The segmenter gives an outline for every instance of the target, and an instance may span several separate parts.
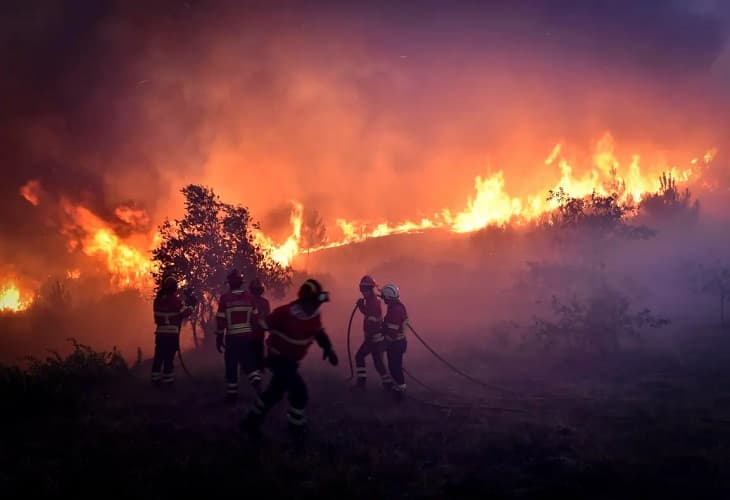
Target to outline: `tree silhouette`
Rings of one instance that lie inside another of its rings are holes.
[[[326,227],[320,214],[316,209],[307,209],[305,208],[303,212],[303,218],[301,232],[301,247],[308,250],[320,246],[326,242]]]
[[[326,228],[323,219],[317,210],[304,208],[300,241],[300,246],[307,251],[306,266],[308,269],[309,255],[312,249],[322,245],[326,242]]]
[[[198,297],[199,303],[191,318],[194,340],[197,346],[197,327],[208,333],[214,317],[216,300],[226,288],[225,277],[234,266],[248,279],[258,276],[275,296],[282,296],[291,282],[291,269],[273,261],[269,252],[256,243],[253,230],[259,229],[258,224],[252,220],[247,208],[222,202],[212,189],[203,186],[190,184],[181,190],[185,200],[185,216],[181,219],[172,221],[167,219],[158,227],[162,242],[151,252],[158,268],[152,273],[158,287],[165,273],[170,272],[181,282],[181,286]]]
[[[648,308],[636,312],[631,310],[628,298],[620,292],[604,283],[594,288],[590,294],[584,299],[574,296],[566,303],[556,296],[552,296],[551,307],[554,319],[534,318],[533,332],[540,343],[546,348],[561,345],[572,348],[594,349],[604,354],[618,351],[621,337],[638,337],[638,331],[644,327],[659,328],[669,324],[667,319],[656,317]]]
[[[694,289],[699,292],[717,297],[719,299],[720,317],[720,323],[721,327],[725,327],[725,305],[726,301],[730,300],[730,267],[720,263],[716,263],[711,265],[699,264],[695,267],[694,274]]]
[[[640,212],[652,221],[656,223],[664,223],[674,221],[680,223],[692,223],[696,222],[699,214],[699,200],[692,201],[692,197],[690,192],[687,188],[683,191],[677,188],[676,181],[671,174],[663,173],[660,177],[660,189],[655,193],[650,194],[643,199],[639,205]]]

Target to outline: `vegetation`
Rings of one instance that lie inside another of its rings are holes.
[[[632,312],[628,298],[618,291],[606,285],[596,288],[585,300],[574,296],[566,303],[554,295],[551,304],[554,319],[547,319],[535,317],[533,331],[540,345],[546,348],[560,346],[585,350],[592,349],[605,354],[618,351],[622,338],[638,338],[639,330],[645,327],[657,328],[669,325],[669,320],[657,317],[648,309]]]
[[[660,176],[660,189],[655,193],[650,194],[641,201],[639,208],[642,215],[652,223],[662,225],[670,223],[682,226],[693,224],[698,220],[700,205],[698,200],[693,200],[689,189],[682,190],[677,187],[676,180],[669,174],[665,173]]]
[[[198,296],[199,303],[191,319],[194,337],[197,343],[197,327],[209,333],[214,317],[217,298],[226,290],[225,277],[234,266],[245,276],[251,278],[259,276],[274,296],[282,296],[291,282],[291,269],[279,265],[256,240],[254,232],[260,228],[252,219],[246,207],[222,202],[212,189],[197,185],[188,185],[181,190],[185,198],[185,216],[179,220],[165,220],[159,228],[161,239],[159,246],[153,250],[153,258],[159,268],[154,274],[155,281],[159,284],[166,273],[170,272],[182,282],[184,287]]]

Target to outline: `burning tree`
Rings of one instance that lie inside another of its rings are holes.
[[[305,209],[303,212],[303,218],[301,232],[301,246],[303,249],[310,250],[325,243],[327,238],[325,225],[321,214],[315,209]]]
[[[259,229],[259,224],[253,221],[246,207],[225,203],[209,188],[191,184],[181,190],[185,198],[185,216],[179,220],[166,220],[158,227],[162,243],[151,252],[158,269],[152,273],[156,283],[160,284],[164,274],[171,272],[188,291],[196,293],[200,301],[191,319],[194,339],[197,346],[197,326],[206,332],[214,317],[216,300],[225,289],[225,276],[235,266],[245,277],[259,276],[275,296],[282,296],[291,282],[291,269],[275,262],[268,251],[255,242],[254,231]]]
[[[557,211],[551,214],[548,222],[552,225],[586,237],[596,242],[604,244],[610,239],[646,239],[655,235],[654,231],[644,225],[633,225],[628,223],[628,217],[636,212],[636,208],[632,205],[620,202],[620,197],[618,193],[603,195],[594,192],[583,198],[571,197],[562,187],[557,190],[550,190],[547,200],[557,204]]]
[[[675,221],[681,223],[695,223],[699,214],[699,200],[692,201],[692,196],[689,189],[681,190],[677,187],[676,181],[671,174],[664,173],[660,177],[660,187],[658,191],[647,196],[642,200],[639,206],[639,210],[651,220],[655,222],[662,222]]]

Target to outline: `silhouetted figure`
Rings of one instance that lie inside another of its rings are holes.
[[[262,327],[269,331],[267,342],[268,351],[266,365],[272,373],[272,378],[267,388],[260,396],[253,407],[241,423],[242,428],[248,432],[257,433],[266,413],[288,392],[290,407],[288,411],[289,429],[298,435],[303,434],[306,429],[305,409],[308,401],[308,393],[306,385],[299,372],[299,363],[305,356],[313,340],[323,349],[323,359],[327,359],[333,366],[337,366],[338,360],[328,336],[323,329],[319,309],[322,304],[329,301],[329,295],[316,280],[308,279],[299,289],[297,300],[275,309],[266,320],[262,320]]]
[[[244,279],[237,269],[233,269],[226,279],[230,289],[219,298],[217,315],[216,346],[220,353],[225,348],[224,360],[225,364],[226,390],[226,400],[234,403],[238,395],[238,377],[239,365],[247,376],[256,393],[260,392],[262,376],[261,367],[261,342],[260,338],[263,333],[257,326],[259,318],[254,299],[243,287]]]
[[[408,322],[407,310],[401,301],[398,287],[392,284],[387,284],[381,290],[381,295],[387,307],[387,311],[383,321],[383,331],[385,338],[389,372],[394,382],[393,389],[397,401],[401,401],[405,394],[406,387],[403,369],[403,358],[407,348],[407,343],[405,332]]]
[[[155,335],[155,349],[152,368],[151,379],[153,383],[173,384],[174,380],[174,357],[179,348],[179,340],[180,330],[183,320],[190,315],[195,305],[195,299],[191,295],[184,304],[177,291],[178,286],[175,278],[169,275],[164,277],[160,288],[156,295],[153,304],[154,318],[156,326]]]
[[[384,362],[386,344],[382,330],[382,309],[380,301],[375,292],[376,284],[372,277],[366,275],[361,279],[359,287],[363,297],[357,301],[357,307],[364,317],[363,324],[364,339],[355,356],[357,387],[362,390],[366,388],[367,376],[366,359],[368,355],[372,356],[374,366],[381,378],[383,387],[388,390],[392,389],[393,383]]]

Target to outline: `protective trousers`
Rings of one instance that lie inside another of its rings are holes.
[[[226,344],[224,357],[226,378],[226,393],[229,398],[235,398],[238,393],[238,381],[239,365],[244,373],[248,376],[249,381],[257,392],[260,386],[262,378],[263,362],[263,341],[242,335],[230,335],[226,337]]]
[[[156,383],[163,382],[161,383],[170,384],[174,382],[174,358],[175,354],[179,348],[179,335],[173,334],[155,334],[155,348],[151,376],[151,382]]]
[[[279,356],[271,356],[266,360],[266,365],[272,373],[272,377],[268,387],[263,392],[254,405],[253,412],[261,418],[276,404],[281,400],[287,392],[290,405],[287,416],[290,425],[298,427],[306,424],[305,410],[308,400],[308,391],[305,383],[298,371],[299,363],[295,361]]]
[[[406,387],[403,369],[403,358],[407,348],[407,342],[404,338],[399,340],[391,341],[387,341],[387,349],[388,369],[394,381],[393,389],[398,392],[404,392]]]
[[[384,341],[372,342],[366,339],[358,350],[355,356],[357,379],[358,385],[364,386],[367,379],[366,359],[368,355],[372,356],[374,366],[381,378],[382,382],[385,387],[390,387],[393,383],[392,379],[385,365],[384,357],[386,346]]]

